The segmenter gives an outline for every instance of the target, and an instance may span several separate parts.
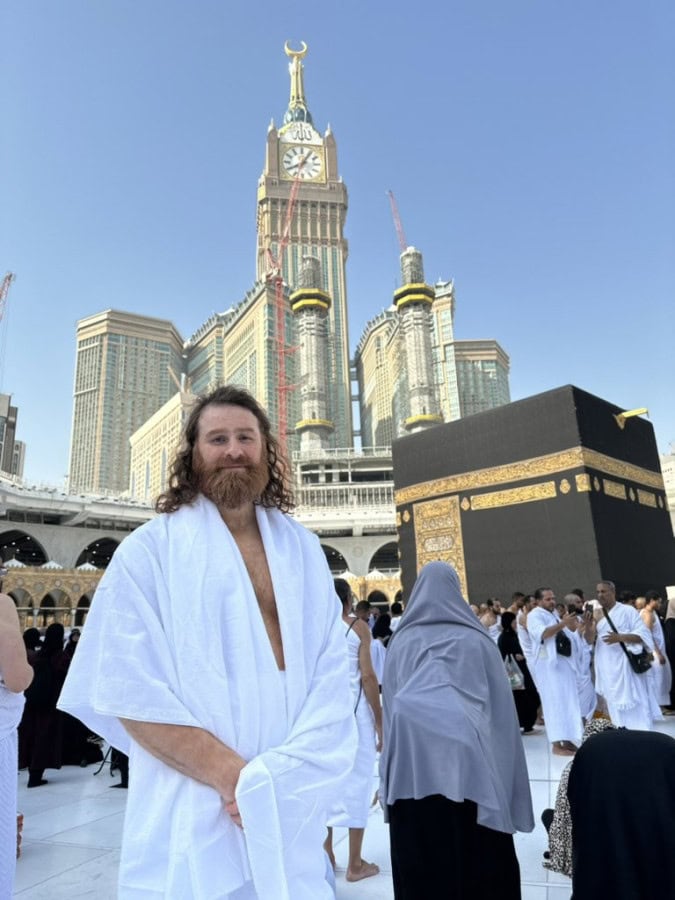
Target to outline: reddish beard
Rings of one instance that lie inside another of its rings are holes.
[[[266,461],[262,460],[258,463],[234,469],[219,465],[207,467],[195,450],[195,470],[198,476],[198,485],[201,492],[219,507],[230,509],[238,508],[259,499],[269,482],[269,470]]]

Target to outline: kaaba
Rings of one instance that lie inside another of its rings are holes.
[[[613,580],[618,591],[630,590],[639,595],[652,588],[665,593],[665,586],[675,584],[675,543],[652,424],[640,417],[622,418],[623,409],[574,386],[566,386],[398,439],[392,447],[397,524],[404,599],[408,597],[420,567],[432,560],[447,560],[458,570],[465,597],[478,604],[493,596],[509,602],[512,591],[532,592],[538,587],[552,587],[559,600],[573,588],[582,588],[587,598],[594,597],[598,580]]]

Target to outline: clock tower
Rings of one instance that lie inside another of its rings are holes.
[[[264,281],[270,268],[268,249],[276,259],[285,224],[291,190],[296,179],[300,180],[294,212],[290,225],[288,241],[279,261],[283,277],[292,292],[299,288],[304,257],[318,258],[323,280],[322,288],[332,299],[328,315],[328,352],[327,356],[329,393],[327,416],[335,425],[330,440],[334,448],[352,447],[351,395],[345,266],[348,252],[344,231],[347,208],[347,190],[338,174],[336,144],[329,126],[322,136],[316,129],[305,98],[302,61],[308,50],[303,41],[301,51],[292,50],[286,42],[285,51],[290,60],[290,100],[281,127],[277,129],[272,121],[268,129],[264,169],[258,184],[257,205],[257,279]]]

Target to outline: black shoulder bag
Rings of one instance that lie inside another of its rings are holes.
[[[636,674],[644,674],[651,668],[651,664],[653,660],[653,654],[643,646],[642,651],[638,654],[629,652],[624,642],[619,642],[628,659],[630,666]],[[610,626],[615,633],[619,633],[606,610],[602,610]]]

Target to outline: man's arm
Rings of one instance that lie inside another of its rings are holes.
[[[0,674],[8,690],[14,693],[20,693],[27,689],[33,680],[34,671],[27,659],[26,649],[22,639],[19,618],[12,598],[5,594],[0,594]]]
[[[568,627],[571,631],[576,631],[577,621],[575,614],[568,614],[563,617],[561,621],[554,624],[546,628],[542,633],[541,640],[542,642],[558,633]]]
[[[218,792],[236,824],[241,824],[234,800],[239,775],[247,761],[205,729],[195,727],[121,719],[121,723],[132,738],[149,753],[170,767],[184,775],[209,786]]]
[[[613,632],[603,637],[603,641],[607,644],[615,644],[619,643],[630,644],[640,644],[644,643],[643,639],[638,634],[628,633],[615,633]]]
[[[359,666],[363,690],[374,717],[377,740],[377,750],[382,751],[382,711],[379,692],[379,685],[372,665],[371,648],[371,633],[366,623],[358,620],[352,628],[360,638],[359,657]]]

